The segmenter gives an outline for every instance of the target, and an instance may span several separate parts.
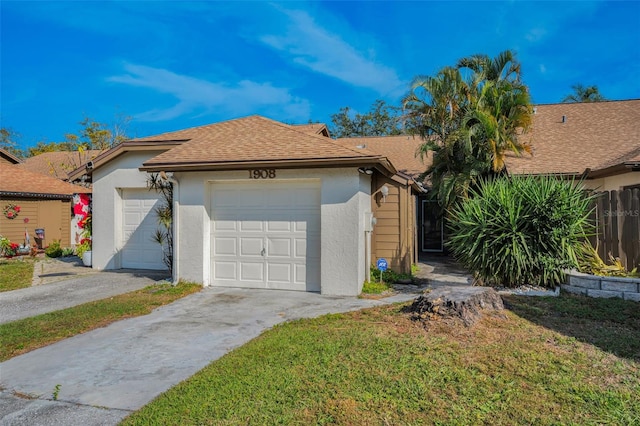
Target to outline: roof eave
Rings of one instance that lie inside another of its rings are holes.
[[[318,168],[341,167],[373,165],[378,169],[385,174],[392,175],[396,174],[396,170],[387,159],[386,157],[374,156],[365,156],[361,157],[333,158],[301,159],[267,160],[236,161],[218,162],[162,163],[146,163],[138,170],[148,172],[173,171],[219,171],[264,168],[299,169],[300,168]]]
[[[35,198],[58,199],[71,199],[73,196],[73,194],[67,194],[45,193],[26,192],[18,191],[0,191],[0,195],[4,197],[29,198]],[[83,193],[82,191],[77,193]]]
[[[587,169],[586,173],[588,179],[595,179],[610,176],[622,174],[630,172],[640,172],[640,162],[625,162],[608,167],[600,169],[592,170]]]
[[[92,161],[93,167],[91,168],[86,167],[86,165],[82,165],[68,174],[70,182],[79,179],[85,174],[90,174],[95,170],[100,167],[119,156],[127,152],[136,151],[166,151],[187,141],[186,140],[168,141],[141,141],[131,140],[129,141],[125,141],[94,158]]]

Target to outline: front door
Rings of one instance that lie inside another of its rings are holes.
[[[418,197],[418,203],[419,237],[419,242],[422,252],[444,252],[444,224],[442,214],[437,202],[428,200],[426,197]]]

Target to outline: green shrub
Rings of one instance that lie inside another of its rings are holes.
[[[411,274],[403,273],[404,274],[397,273],[390,269],[385,270],[387,271],[382,272],[382,281],[389,283],[396,283],[401,281],[410,280],[413,278]],[[376,268],[375,266],[371,266],[370,270],[371,276],[371,281],[380,281],[380,277],[381,271]]]
[[[72,256],[75,254],[75,250],[72,248],[64,248],[63,250],[62,248],[61,256],[64,257]]]
[[[60,244],[60,240],[54,240],[45,250],[45,254],[47,257],[56,258],[62,256],[63,250]]]
[[[592,228],[588,220],[591,197],[585,193],[581,183],[563,180],[552,176],[539,177],[521,177],[499,178],[482,182],[470,198],[464,201],[451,212],[451,219],[448,225],[450,233],[447,245],[458,261],[471,271],[483,284],[514,287],[526,284],[553,287],[562,282],[564,278],[563,269],[577,267],[576,252]]]

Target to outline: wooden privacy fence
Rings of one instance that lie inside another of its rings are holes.
[[[592,244],[598,247],[598,253],[603,260],[608,263],[609,253],[620,259],[629,271],[637,266],[640,271],[640,189],[616,190],[599,192],[595,201],[595,208],[591,216],[596,226],[597,234],[590,239]]]

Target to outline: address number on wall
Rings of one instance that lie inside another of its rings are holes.
[[[276,170],[274,169],[256,169],[252,170],[249,170],[249,178],[252,179],[272,179],[276,177]]]

